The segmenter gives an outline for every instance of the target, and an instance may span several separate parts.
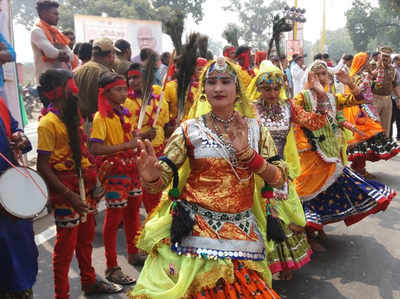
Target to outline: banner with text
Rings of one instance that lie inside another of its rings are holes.
[[[103,37],[107,37],[115,41],[119,39],[125,39],[131,43],[132,53],[137,56],[142,48],[150,48],[161,54],[162,49],[162,31],[161,22],[157,21],[137,20],[120,18],[100,17],[96,16],[74,15],[76,42],[88,42]]]

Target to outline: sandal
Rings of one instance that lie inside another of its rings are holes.
[[[127,275],[122,272],[121,267],[117,267],[113,268],[107,269],[105,274],[106,278],[108,281],[122,285],[128,285],[132,284],[136,282],[136,280]]]
[[[121,292],[123,289],[123,287],[117,284],[104,282],[105,281],[96,280],[95,283],[89,286],[82,287],[82,289],[86,297],[87,296],[97,294],[113,294]]]

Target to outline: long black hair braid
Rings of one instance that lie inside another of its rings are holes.
[[[69,144],[71,149],[72,155],[76,170],[78,174],[82,166],[81,161],[82,157],[81,144],[82,140],[81,139],[80,129],[81,121],[80,113],[78,107],[78,98],[71,93],[68,92],[64,94],[64,99],[56,99],[57,102],[61,100],[67,102],[62,105],[62,110],[60,114],[60,118],[66,127],[69,139]],[[52,69],[43,73],[40,78],[38,89],[40,98],[46,108],[51,102],[46,96],[45,93],[61,86],[65,87],[69,79],[73,78],[72,72],[64,69]]]

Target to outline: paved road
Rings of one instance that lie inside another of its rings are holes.
[[[298,299],[400,299],[400,204],[398,195],[386,212],[371,216],[358,224],[348,227],[342,224],[336,224],[330,225],[326,228],[329,238],[326,242],[328,252],[321,254],[314,254],[310,263],[295,273],[294,279],[290,282],[282,281],[274,281],[274,287],[283,298]],[[54,297],[51,265],[55,231],[52,217],[47,215],[35,222],[34,226],[40,253],[39,260],[39,272],[34,290],[35,298],[45,299]],[[396,157],[389,162],[369,163],[367,169],[376,176],[376,179],[387,184],[400,191],[400,157]],[[97,223],[94,244],[93,260],[94,266],[99,277],[104,279],[105,264],[102,235],[102,229],[104,217],[104,210],[96,216]],[[125,239],[122,229],[118,234],[117,250],[119,262],[125,272],[134,277],[138,276],[140,268],[135,268],[127,264]],[[85,298],[80,291],[79,268],[74,257],[69,275],[71,287],[71,298]],[[36,125],[34,123],[28,130],[29,137],[36,147],[37,140],[35,130]],[[111,296],[97,296],[94,298],[126,298],[125,293]],[[144,213],[142,208],[142,218]]]

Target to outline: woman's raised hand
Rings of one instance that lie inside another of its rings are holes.
[[[228,135],[236,151],[240,152],[241,151],[247,147],[248,147],[248,124],[246,119],[241,116],[238,112],[235,112],[234,118],[231,124],[227,130]]]
[[[341,69],[335,74],[337,79],[342,83],[346,85],[350,85],[353,81],[348,72],[347,72],[343,69]]]
[[[137,160],[137,165],[138,171],[142,179],[147,182],[151,182],[155,181],[161,177],[162,171],[159,162],[152,145],[148,140],[143,141],[139,140],[139,152]]]

